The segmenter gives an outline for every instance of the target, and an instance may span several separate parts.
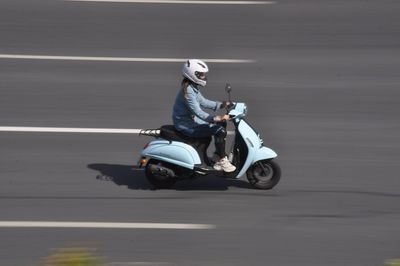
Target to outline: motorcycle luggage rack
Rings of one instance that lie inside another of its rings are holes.
[[[160,135],[160,130],[159,128],[157,129],[143,129],[139,132],[139,136],[143,135],[144,136],[159,137]]]

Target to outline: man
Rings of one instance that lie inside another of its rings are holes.
[[[215,145],[216,149],[215,154],[219,159],[213,167],[217,170],[222,170],[226,172],[232,172],[236,170],[236,167],[230,163],[226,155],[225,148],[226,137],[227,133],[226,128],[226,121],[230,119],[228,115],[219,116],[215,115],[211,115],[201,109],[204,108],[211,109],[215,111],[230,105],[230,102],[224,102],[212,101],[204,98],[200,91],[201,88],[206,86],[207,82],[206,74],[209,70],[207,65],[203,61],[196,59],[190,59],[185,62],[182,70],[183,78],[180,89],[176,98],[173,110],[173,121],[176,129],[185,135],[194,138],[200,138],[214,136]]]

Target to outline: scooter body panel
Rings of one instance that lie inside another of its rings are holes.
[[[260,160],[270,159],[277,157],[277,154],[271,149],[263,146],[263,142],[259,135],[255,132],[253,128],[244,120],[240,120],[238,126],[238,130],[242,137],[245,142],[248,149],[248,154],[245,162],[242,168],[236,177],[236,178],[240,178],[244,175],[251,165]]]
[[[263,146],[257,151],[254,157],[254,162],[276,158],[277,156],[276,152],[271,149],[267,147]]]
[[[146,148],[141,152],[141,156],[155,159],[163,161],[177,165],[189,169],[194,169],[195,164],[201,164],[200,158],[196,150],[191,146],[185,143],[176,141],[169,141],[162,139],[157,139],[150,142]]]

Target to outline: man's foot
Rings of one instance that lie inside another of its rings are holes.
[[[223,170],[225,172],[232,172],[236,170],[236,167],[230,163],[227,157],[226,156],[214,164],[213,168],[216,170],[220,171]]]

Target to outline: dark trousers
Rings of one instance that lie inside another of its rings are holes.
[[[226,156],[225,147],[226,138],[227,134],[226,128],[227,124],[226,122],[218,122],[214,124],[200,124],[187,130],[181,132],[183,133],[183,134],[193,138],[203,138],[207,137],[214,136],[214,140],[216,149],[216,154],[222,158]]]

